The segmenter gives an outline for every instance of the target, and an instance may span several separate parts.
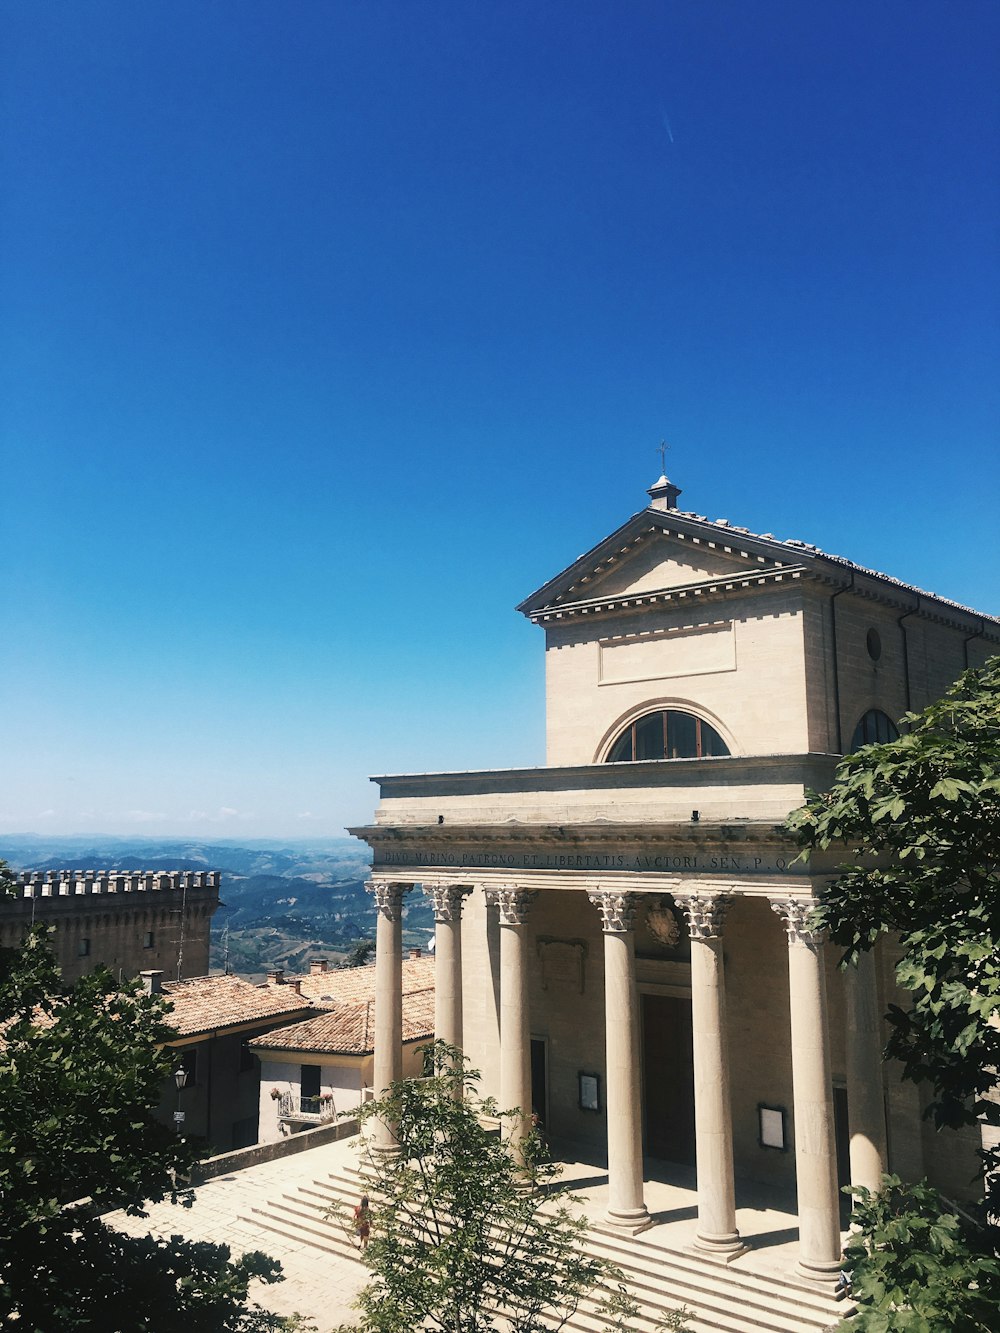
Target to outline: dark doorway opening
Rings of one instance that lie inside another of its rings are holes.
[[[836,1151],[838,1189],[841,1190],[851,1183],[850,1152],[850,1134],[847,1089],[841,1086],[834,1086],[833,1093],[834,1127]],[[839,1197],[839,1207],[841,1228],[845,1230],[849,1223],[852,1204],[850,1196],[841,1193]]]
[[[320,1111],[320,1101],[321,1071],[320,1066],[308,1065],[301,1065],[300,1110],[302,1114],[311,1114],[318,1115]]]
[[[695,1135],[692,1021],[690,1000],[670,996],[642,995],[642,1028],[644,1093],[645,1153],[664,1160],[687,1165],[695,1164]]]
[[[532,1109],[538,1116],[543,1127],[547,1124],[546,1047],[545,1039],[532,1038],[530,1044]]]

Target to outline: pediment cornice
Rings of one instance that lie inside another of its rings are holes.
[[[568,606],[593,609],[608,601],[620,601],[622,597],[602,597],[598,588],[591,596],[589,586],[602,578],[609,570],[634,558],[640,549],[651,541],[675,544],[677,551],[698,551],[726,557],[733,568],[725,574],[669,588],[644,590],[642,600],[653,593],[686,591],[726,582],[737,575],[756,575],[797,565],[802,573],[807,564],[804,552],[779,541],[675,511],[648,509],[636,514],[625,524],[524,600],[517,609],[535,622],[547,612]]]
[[[584,614],[598,614],[657,602],[690,604],[693,600],[719,599],[794,578],[852,591],[855,595],[893,607],[905,614],[966,630],[970,636],[1000,643],[1000,618],[989,615],[797,540],[783,540],[683,511],[646,508],[526,598],[516,608],[535,623]],[[733,568],[710,577],[659,588],[644,587],[633,594],[602,595],[599,583],[609,571],[635,559],[649,542],[671,542],[677,551],[697,551],[726,559]]]
[[[562,601],[528,614],[533,623],[544,624],[588,615],[595,616],[657,606],[685,606],[729,598],[736,594],[798,582],[804,577],[815,577],[802,565],[790,565],[776,568],[749,570],[745,572],[680,585],[573,601]]]

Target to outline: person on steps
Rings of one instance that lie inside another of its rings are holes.
[[[369,1242],[370,1232],[370,1222],[369,1199],[366,1193],[361,1198],[359,1203],[354,1210],[354,1223],[362,1251],[366,1249]]]

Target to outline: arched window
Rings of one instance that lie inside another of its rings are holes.
[[[898,729],[891,719],[882,710],[872,709],[865,713],[859,722],[852,737],[851,748],[852,752],[867,744],[893,741],[899,738]]]
[[[613,744],[605,762],[620,762],[729,755],[730,751],[718,732],[709,724],[692,714],[677,710],[659,710],[645,715],[630,723]]]

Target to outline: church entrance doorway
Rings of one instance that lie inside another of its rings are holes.
[[[695,1132],[692,1019],[690,1000],[668,996],[645,994],[641,996],[644,1098],[645,1154],[688,1166],[695,1164]]]
[[[547,1095],[546,1042],[544,1038],[531,1038],[530,1048],[531,1062],[531,1083],[532,1111],[536,1114],[543,1129],[546,1127],[548,1114]]]

